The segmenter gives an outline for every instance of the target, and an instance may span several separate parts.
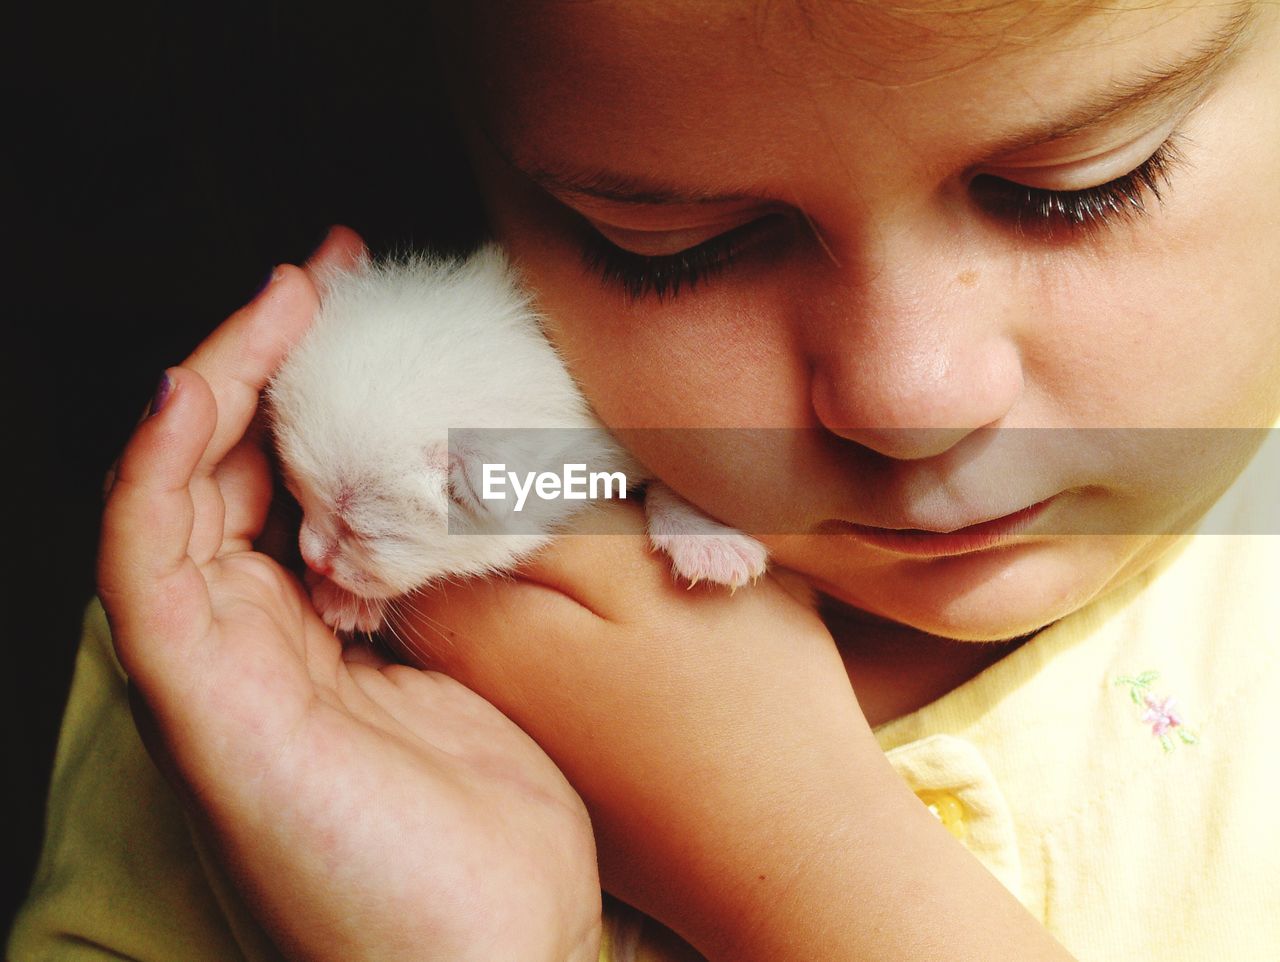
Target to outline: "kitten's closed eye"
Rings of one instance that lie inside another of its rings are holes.
[[[469,458],[462,450],[451,450],[446,442],[441,444],[439,451],[432,453],[432,465],[438,467],[450,507],[459,509],[471,515],[484,511],[486,507],[482,497],[482,479],[479,474],[480,469],[474,458]]]

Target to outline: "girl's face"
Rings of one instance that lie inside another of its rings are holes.
[[[970,640],[1014,637],[1044,626],[1140,570],[1223,491],[1259,439],[1258,433],[1175,429],[1270,427],[1280,411],[1280,20],[1275,4],[978,5],[973,12],[936,13],[937,4],[691,1],[507,2],[465,6],[452,49],[468,94],[463,112],[495,229],[538,292],[554,338],[599,414],[658,476],[715,517],[763,535],[778,563],[803,573],[828,594],[868,612],[939,635]],[[1020,534],[903,535],[884,528],[946,532],[1019,512]],[[628,432],[626,428],[708,428],[732,430]]]

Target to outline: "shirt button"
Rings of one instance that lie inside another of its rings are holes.
[[[915,793],[921,802],[937,817],[946,829],[958,840],[962,841],[967,837],[968,831],[964,816],[964,808],[960,801],[952,794],[939,791],[923,790]]]

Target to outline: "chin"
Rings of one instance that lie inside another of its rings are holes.
[[[1119,584],[1130,553],[1130,538],[1082,536],[1018,544],[964,555],[924,560],[908,559],[868,567],[850,568],[815,579],[815,586],[836,599],[877,616],[940,637],[961,641],[994,642],[1030,635],[1086,606],[1089,602]]]

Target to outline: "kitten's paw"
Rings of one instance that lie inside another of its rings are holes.
[[[724,585],[734,589],[754,580],[764,573],[768,559],[767,549],[753,538],[707,517],[664,485],[654,482],[649,485],[645,497],[649,536],[654,546],[670,556],[675,573],[695,584],[703,580]]]
[[[651,534],[652,543],[669,556],[675,573],[694,584],[705,581],[724,585],[734,589],[755,580],[763,574],[767,566],[768,555],[765,547],[747,535],[731,530],[716,534]]]
[[[380,628],[384,619],[385,600],[360,597],[346,590],[327,578],[320,578],[311,585],[311,597],[313,605],[325,624],[336,631],[349,633],[354,631],[373,632]]]

